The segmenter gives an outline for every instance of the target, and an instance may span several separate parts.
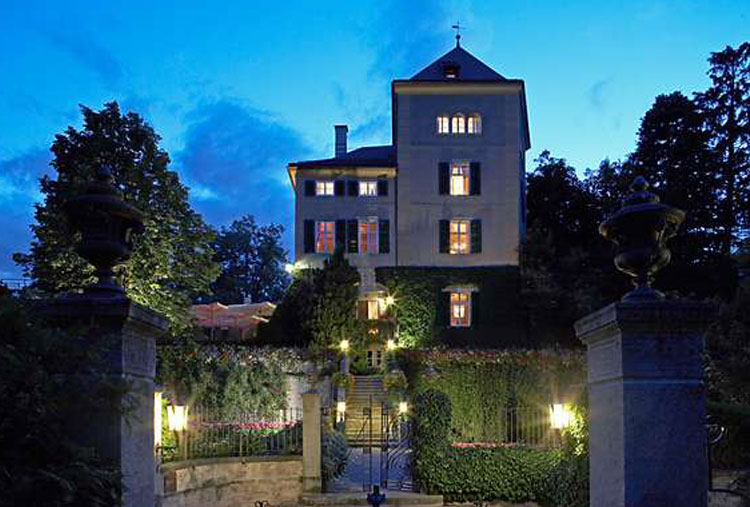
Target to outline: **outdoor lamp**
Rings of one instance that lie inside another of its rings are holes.
[[[337,413],[336,421],[339,422],[343,422],[345,418],[346,406],[346,402],[344,401],[338,401],[336,407],[336,415]]]
[[[392,350],[396,348],[396,344],[394,339],[388,339],[386,343],[386,349],[388,350]]]
[[[342,352],[346,353],[348,350],[350,345],[349,340],[348,340],[345,339],[340,341],[339,346]]]
[[[169,405],[167,408],[167,419],[169,430],[177,432],[182,432],[187,428],[189,405]]]
[[[408,411],[408,403],[405,401],[401,401],[400,403],[399,401],[398,411],[400,415],[406,414]]]
[[[573,418],[573,414],[569,407],[565,404],[559,403],[550,405],[550,424],[553,429],[562,429],[568,427],[572,422]]]
[[[385,304],[386,306],[390,306],[394,304],[395,302],[395,300],[393,296],[389,295],[385,297]]]
[[[162,391],[155,391],[154,394],[154,446],[155,450],[161,447],[162,441]]]

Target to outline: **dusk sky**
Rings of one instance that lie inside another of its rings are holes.
[[[110,99],[144,116],[161,136],[174,168],[191,190],[191,201],[209,223],[220,226],[249,212],[262,223],[283,223],[291,233],[292,194],[285,167],[288,161],[333,156],[333,124],[346,123],[350,128],[350,148],[390,142],[390,79],[409,77],[455,46],[452,23],[463,24],[462,46],[505,77],[526,80],[532,147],[528,155],[528,170],[542,149],[567,159],[580,171],[596,167],[603,158],[620,159],[633,149],[639,120],[658,94],[679,90],[688,95],[706,88],[709,53],[750,38],[750,0],[666,1],[653,0],[564,2],[375,1],[305,2],[201,1],[162,2],[158,1],[44,2],[1,0],[0,13],[0,279],[20,276],[9,255],[28,248],[34,203],[39,197],[37,179],[49,169],[49,147],[55,134],[82,123],[78,103],[97,109]]]

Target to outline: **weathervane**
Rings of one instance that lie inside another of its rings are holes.
[[[460,47],[460,39],[461,37],[460,32],[461,26],[460,28],[460,24],[457,20],[456,24],[452,25],[452,29],[456,29],[456,37],[455,35],[456,41],[456,47]]]

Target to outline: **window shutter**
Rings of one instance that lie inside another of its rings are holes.
[[[378,196],[387,196],[388,194],[388,180],[382,179],[381,179],[377,181],[377,192]]]
[[[313,253],[315,250],[315,220],[304,220],[304,253]]]
[[[439,220],[439,253],[449,253],[449,220]]]
[[[355,219],[347,221],[347,253],[358,253],[358,221]]]
[[[345,252],[346,244],[346,220],[335,220],[335,249],[341,249]]]
[[[350,180],[348,181],[347,182],[347,194],[350,196],[359,196],[359,182],[356,180]]]
[[[479,290],[472,292],[470,297],[471,309],[471,318],[470,327],[475,330],[480,323],[481,323],[480,319],[481,309],[481,299]]]
[[[481,195],[481,166],[479,162],[470,162],[470,174],[469,191],[470,195]]]
[[[304,195],[307,196],[315,196],[316,184],[317,183],[313,180],[305,180],[304,183]]]
[[[357,312],[359,320],[368,320],[368,304],[367,300],[357,300]]]
[[[449,192],[449,176],[450,168],[448,162],[440,162],[438,165],[439,195],[447,195]]]
[[[482,227],[481,220],[477,219],[471,221],[470,225],[471,247],[471,253],[481,253],[482,249]]]
[[[334,195],[337,196],[344,196],[345,184],[344,180],[335,180],[334,183]]]
[[[450,305],[450,292],[444,291],[440,291],[438,295],[436,311],[436,323],[438,327],[444,328],[450,326],[450,314],[451,310]]]
[[[382,219],[384,220],[379,220],[379,225],[378,230],[379,236],[379,240],[378,244],[379,248],[379,253],[386,254],[390,252],[390,239],[389,220]]]

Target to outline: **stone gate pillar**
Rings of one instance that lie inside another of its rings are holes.
[[[712,307],[703,303],[664,300],[638,303],[621,302],[610,305],[578,321],[575,326],[577,335],[587,345],[590,446],[590,505],[597,507],[639,506],[644,507],[700,507],[706,505],[708,481],[703,372],[703,333],[712,315]]]
[[[303,401],[303,492],[308,493],[316,493],[321,492],[322,486],[322,447],[321,408],[321,395],[316,392],[309,392],[302,395]]]

